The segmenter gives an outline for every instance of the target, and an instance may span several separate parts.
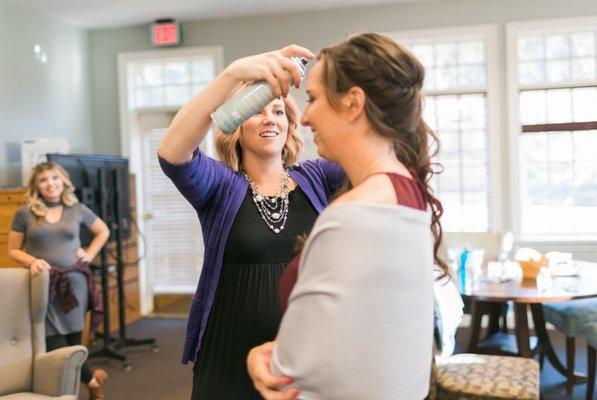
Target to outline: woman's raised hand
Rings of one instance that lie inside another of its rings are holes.
[[[239,59],[231,63],[224,71],[238,81],[258,81],[263,80],[267,81],[272,88],[276,97],[285,96],[288,94],[291,84],[298,88],[302,79],[301,72],[294,62],[289,57],[303,57],[309,59],[313,58],[314,54],[306,48],[296,45],[291,45],[281,49]]]

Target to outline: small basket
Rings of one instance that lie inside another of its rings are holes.
[[[532,259],[524,260],[517,260],[522,270],[523,280],[535,280],[539,272],[542,267],[547,267],[549,263],[548,259],[542,254],[539,260]]]

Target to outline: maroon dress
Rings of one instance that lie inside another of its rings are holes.
[[[386,174],[390,179],[393,185],[395,191],[398,204],[420,210],[426,210],[426,203],[420,183],[414,178],[412,179],[396,173],[387,172]],[[286,310],[290,294],[297,280],[298,274],[298,269],[300,261],[300,251],[293,259],[283,273],[279,283],[280,305],[283,314]]]

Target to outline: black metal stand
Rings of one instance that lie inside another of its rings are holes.
[[[115,191],[114,196],[115,218],[114,229],[116,241],[117,284],[119,305],[119,337],[115,344],[115,349],[120,349],[127,347],[146,345],[151,345],[154,353],[159,351],[155,338],[148,338],[138,339],[128,338],[126,334],[126,314],[125,304],[126,306],[124,287],[124,275],[123,246],[122,233],[119,225],[122,220],[122,212],[119,191]],[[116,171],[114,171],[114,176],[115,187],[120,187],[119,181],[120,177]]]
[[[102,298],[104,309],[102,346],[99,350],[91,352],[90,357],[107,357],[121,361],[126,371],[132,370],[132,366],[128,362],[127,357],[117,351],[127,347],[145,345],[151,345],[154,353],[160,350],[154,338],[135,339],[126,337],[126,317],[124,283],[123,241],[120,226],[122,211],[118,191],[114,190],[114,196],[109,200],[106,182],[106,172],[103,168],[99,172],[100,189],[99,193],[101,208],[98,216],[108,223],[111,237],[115,238],[116,246],[116,279],[118,295],[119,334],[116,338],[111,336],[109,300],[109,268],[106,245],[100,251],[101,268]],[[107,207],[110,200],[112,201],[115,217],[113,222],[107,221]],[[114,187],[119,187],[119,174],[114,170]]]
[[[119,353],[109,346],[118,339],[111,337],[110,320],[109,287],[109,268],[106,245],[100,250],[101,269],[102,299],[104,311],[103,320],[103,324],[102,347],[98,350],[94,351],[89,354],[89,358],[98,357],[107,357],[121,361],[128,372],[132,367],[128,364],[126,356]],[[106,177],[104,169],[99,171],[100,192],[97,194],[100,198],[100,204],[99,217],[105,221],[108,214],[107,208],[108,202],[108,195],[106,191]]]

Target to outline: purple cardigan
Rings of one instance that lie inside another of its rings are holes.
[[[194,361],[199,350],[215,295],[223,260],[224,250],[231,227],[248,188],[248,182],[242,174],[196,150],[191,161],[181,164],[172,164],[158,156],[161,168],[197,212],[201,226],[205,250],[203,266],[189,314],[181,363],[187,364],[189,360]],[[324,209],[332,195],[342,183],[345,175],[338,165],[322,159],[304,161],[298,166],[289,168],[289,174],[302,190],[318,213]]]

